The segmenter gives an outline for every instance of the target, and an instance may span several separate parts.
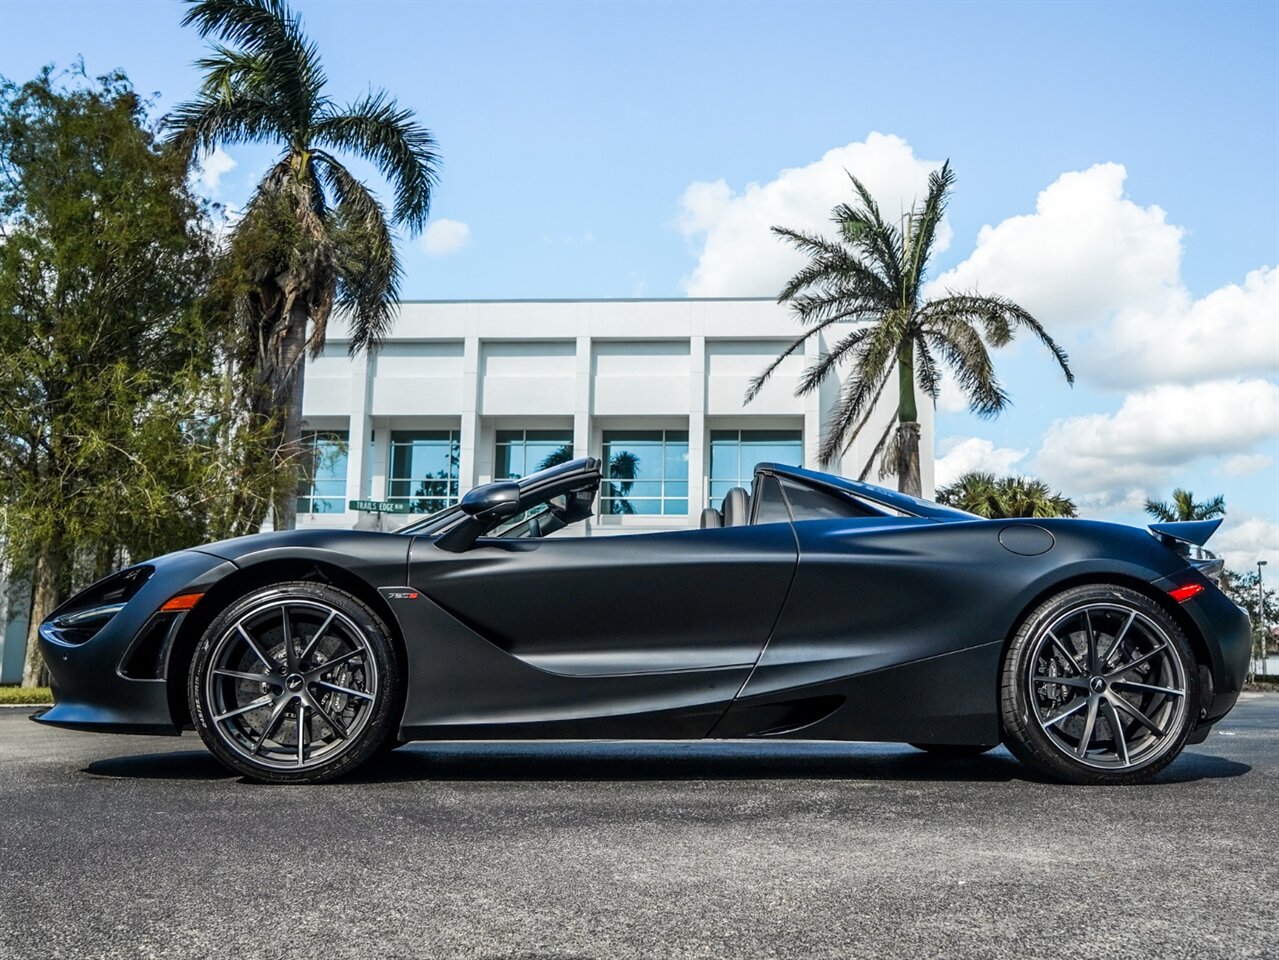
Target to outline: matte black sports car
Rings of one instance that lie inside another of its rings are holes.
[[[117,572],[61,605],[39,628],[57,702],[39,721],[89,730],[178,734],[192,725],[223,764],[255,780],[308,783],[341,776],[380,750],[415,739],[772,738],[904,741],[938,754],[977,754],[1004,742],[1022,761],[1056,778],[1085,783],[1129,783],[1149,778],[1207,733],[1237,700],[1249,657],[1250,623],[1212,582],[1221,562],[1190,557],[1220,522],[1156,524],[1149,530],[1081,520],[987,520],[873,486],[775,463],[757,466],[752,493],[737,487],[693,529],[625,536],[549,536],[592,515],[601,472],[596,459],[581,459],[512,481],[479,486],[454,507],[393,533],[305,530],[249,536],[175,553]]]

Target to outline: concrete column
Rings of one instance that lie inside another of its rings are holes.
[[[372,461],[369,472],[369,498],[377,500],[386,499],[390,493],[388,480],[390,469],[390,452],[391,432],[389,421],[384,418],[382,425],[372,428],[373,442]]]
[[[476,452],[479,439],[479,398],[480,384],[479,371],[481,342],[477,336],[469,335],[464,339],[459,455],[459,495],[464,494],[476,484]]]
[[[362,352],[352,359],[352,391],[348,429],[348,444],[346,494],[348,501],[366,499],[368,495],[365,479],[368,474],[369,439],[371,430],[371,420],[369,416],[370,368],[374,365],[366,353]]]
[[[576,359],[573,422],[573,457],[580,458],[590,456],[591,425],[592,365],[592,341],[588,335],[579,335],[576,339]]]
[[[705,415],[707,386],[706,365],[706,338],[699,333],[691,336],[689,341],[690,361],[689,451],[688,456],[689,482],[689,524],[695,526],[706,503],[707,493],[707,471]]]

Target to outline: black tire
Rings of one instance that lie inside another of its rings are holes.
[[[401,702],[402,675],[391,634],[379,617],[359,599],[335,587],[301,580],[268,586],[250,592],[219,613],[197,645],[188,678],[188,698],[194,725],[211,752],[229,769],[254,781],[283,784],[326,782],[350,773],[395,738],[395,705]]]
[[[1001,716],[1007,748],[1024,764],[1052,778],[1076,784],[1132,784],[1148,781],[1178,756],[1199,714],[1196,659],[1182,628],[1158,602],[1138,590],[1111,584],[1091,584],[1069,589],[1043,602],[1022,621],[1006,653],[1001,676]]]
[[[975,757],[995,749],[994,745],[937,744],[911,743],[911,747],[941,758],[956,759]]]

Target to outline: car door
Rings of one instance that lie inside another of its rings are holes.
[[[485,659],[487,677],[473,678],[466,716],[472,724],[510,724],[512,735],[550,725],[561,735],[701,736],[731,701],[754,665],[781,611],[798,560],[796,541],[788,522],[762,525],[630,535],[507,540],[482,538],[463,553],[449,553],[427,538],[416,538],[410,556],[410,584],[469,631],[476,642],[504,655]],[[642,714],[649,718],[641,727],[618,726],[619,719]]]

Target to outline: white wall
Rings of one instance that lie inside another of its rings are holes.
[[[330,321],[328,348],[308,369],[303,415],[311,429],[350,429],[348,499],[384,499],[389,433],[397,429],[451,429],[460,431],[460,490],[491,480],[496,429],[571,429],[576,456],[599,455],[604,428],[660,428],[689,430],[690,502],[688,518],[624,518],[630,524],[694,523],[703,508],[709,430],[787,427],[803,431],[806,466],[816,467],[825,421],[837,401],[846,373],[841,371],[813,395],[795,397],[797,378],[826,346],[820,338],[811,339],[783,362],[759,396],[747,406],[742,403],[749,381],[794,340],[799,330],[788,310],[767,299],[672,300],[405,302],[389,337],[371,360],[347,359],[347,331],[339,316]],[[857,477],[896,405],[896,388],[891,383],[866,428],[835,468],[846,475]],[[921,464],[925,493],[932,493],[932,410],[921,403]],[[300,517],[302,523],[353,526],[356,516]]]

